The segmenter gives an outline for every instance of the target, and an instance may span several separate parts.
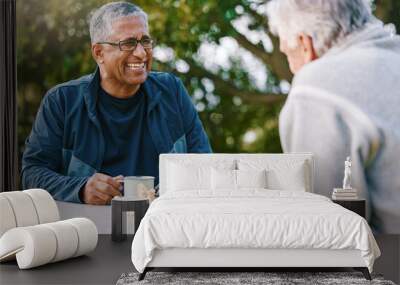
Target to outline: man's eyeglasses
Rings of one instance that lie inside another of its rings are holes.
[[[118,46],[121,51],[132,51],[136,49],[138,43],[140,43],[143,48],[146,49],[151,49],[153,46],[154,40],[147,36],[144,36],[139,40],[135,38],[131,38],[124,40],[122,40],[116,43],[114,42],[98,42],[98,44],[108,44],[114,46]]]

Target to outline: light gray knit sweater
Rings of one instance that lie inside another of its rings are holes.
[[[387,30],[380,21],[376,20],[361,30],[350,35],[342,42],[329,50],[325,55],[303,67],[295,76],[290,93],[280,116],[280,133],[282,146],[285,152],[314,152],[316,159],[316,167],[315,192],[330,197],[334,187],[342,187],[344,164],[347,155],[352,157],[352,186],[358,189],[360,196],[367,199],[369,221],[376,232],[400,234],[400,37]]]

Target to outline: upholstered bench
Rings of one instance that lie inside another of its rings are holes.
[[[98,232],[95,224],[90,220],[86,218],[77,218],[61,221],[58,209],[56,203],[48,192],[42,189],[29,189],[31,190],[7,192],[0,193],[0,262],[16,259],[20,269],[25,269],[63,260],[69,258],[83,255],[95,249],[98,238]]]

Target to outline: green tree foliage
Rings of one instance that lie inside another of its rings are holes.
[[[215,152],[281,152],[278,130],[278,115],[285,98],[291,77],[285,57],[278,51],[278,40],[269,34],[263,12],[263,1],[255,0],[138,0],[133,2],[142,7],[149,15],[150,32],[157,42],[155,55],[159,54],[152,69],[173,72],[181,77],[199,112]],[[94,71],[95,64],[91,57],[87,17],[90,11],[110,1],[99,0],[17,0],[17,41],[19,149],[22,153],[25,139],[29,133],[40,102],[46,91],[55,85]],[[376,1],[377,15],[387,22],[394,22],[399,29],[399,0],[382,0]],[[208,56],[225,57],[225,64],[210,63],[201,51],[208,47]],[[226,43],[237,48],[233,53],[226,52],[218,47]],[[260,83],[257,79],[261,74],[265,81]]]

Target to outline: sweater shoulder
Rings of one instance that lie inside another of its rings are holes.
[[[296,74],[293,80],[293,86],[299,86],[301,85],[319,87],[323,87],[323,89],[331,85],[335,85],[340,84],[340,79],[348,74],[353,72],[355,70],[351,66],[356,65],[356,60],[353,58],[350,62],[346,55],[338,55],[332,56],[322,57],[303,66],[301,70]]]
[[[312,86],[328,90],[337,93],[346,93],[350,89],[357,92],[358,89],[362,90],[372,84],[375,84],[379,73],[382,74],[386,73],[384,80],[390,81],[393,76],[397,77],[399,74],[397,66],[400,61],[400,56],[394,56],[392,51],[372,46],[365,47],[361,45],[351,47],[336,53],[328,53],[320,58],[305,65],[302,68],[295,76],[292,83],[293,86]]]

